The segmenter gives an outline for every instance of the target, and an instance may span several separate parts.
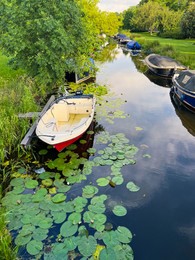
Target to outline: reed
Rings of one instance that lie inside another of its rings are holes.
[[[7,222],[6,221],[6,214],[7,214],[4,208],[0,206],[0,259],[3,260],[16,260],[17,258],[18,247],[13,246],[12,243],[12,237],[8,230],[7,230],[6,226]]]

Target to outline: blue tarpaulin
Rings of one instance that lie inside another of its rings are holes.
[[[136,50],[140,50],[141,49],[141,45],[137,42],[132,40],[133,41],[129,41],[126,46],[127,46],[128,49]]]

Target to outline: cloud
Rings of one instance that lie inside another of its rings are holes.
[[[137,6],[135,5],[139,4],[140,0],[120,0],[120,2],[117,0],[100,0],[100,1],[98,5],[100,9],[100,10],[105,11],[117,12],[121,12],[127,9],[132,6]]]

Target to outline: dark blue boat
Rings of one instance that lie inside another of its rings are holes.
[[[141,46],[138,42],[131,40],[126,44],[127,49],[134,50],[141,50]]]
[[[180,104],[181,105],[182,105],[189,110],[194,113],[195,113],[195,70],[185,70],[177,73],[176,72],[173,78],[173,85],[171,89],[171,91],[175,97],[179,100]]]

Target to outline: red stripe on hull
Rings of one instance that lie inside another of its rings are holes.
[[[53,145],[57,151],[61,152],[62,150],[75,142],[80,138],[81,138],[81,137],[83,134],[80,135],[70,140],[63,142]]]

